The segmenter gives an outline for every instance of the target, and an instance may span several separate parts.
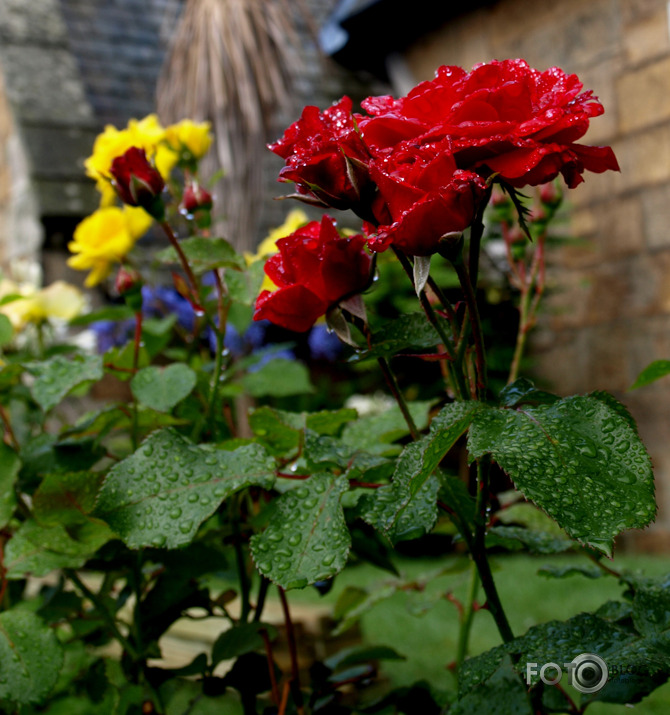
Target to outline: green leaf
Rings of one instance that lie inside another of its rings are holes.
[[[142,369],[133,377],[130,383],[131,391],[140,403],[159,412],[168,412],[191,393],[196,383],[196,373],[186,365],[181,363],[174,363],[164,367],[151,366]]]
[[[378,414],[366,415],[344,426],[341,439],[346,443],[365,451],[377,454],[388,452],[392,443],[409,434],[408,426],[398,406],[394,405]],[[418,429],[422,429],[427,426],[429,410],[433,403],[429,401],[416,401],[409,404],[409,411]]]
[[[545,554],[561,553],[572,549],[576,546],[574,542],[562,535],[515,526],[495,526],[489,529],[486,538],[487,547],[501,547],[511,550],[526,548],[532,553]]]
[[[321,435],[337,436],[341,431],[344,425],[357,418],[357,414],[356,409],[346,408],[335,410],[324,410],[312,413],[307,413],[305,419],[305,427]]]
[[[260,631],[266,631],[271,641],[277,636],[276,630],[272,625],[255,622],[253,623],[242,623],[222,633],[215,642],[212,648],[212,666],[216,666],[220,661],[230,660],[250,651],[264,649],[264,641]]]
[[[277,410],[267,406],[263,406],[252,411],[249,416],[249,423],[253,432],[259,439],[273,454],[282,455],[293,452],[299,448],[301,432],[304,426],[304,417],[302,413],[293,413]]]
[[[508,407],[512,407],[522,403],[552,404],[559,399],[556,395],[539,390],[537,390],[531,381],[522,377],[507,385],[500,391],[500,404]]]
[[[638,376],[631,387],[631,390],[646,386],[657,380],[670,374],[670,360],[656,360],[643,369]]]
[[[173,677],[160,687],[161,701],[165,703],[165,710],[160,710],[166,715],[243,715],[244,711],[238,694],[230,689],[225,694],[213,696],[205,695],[201,683]]]
[[[231,268],[241,271],[245,269],[246,265],[245,261],[224,238],[218,238],[191,237],[180,241],[180,247],[188,260],[189,265],[197,275],[216,268]],[[161,263],[179,263],[179,258],[174,248],[170,247],[159,252],[156,257]]]
[[[103,480],[103,474],[90,471],[46,475],[33,496],[33,513],[37,521],[46,526],[78,524],[88,521],[87,515],[93,510],[99,490]]]
[[[110,372],[119,380],[124,381],[128,381],[132,376],[132,371],[135,361],[135,350],[134,343],[131,341],[120,347],[113,347],[104,354],[104,367]],[[150,364],[150,357],[147,350],[144,346],[140,346],[137,358],[137,367],[141,369]]]
[[[624,416],[603,400],[592,396],[576,396],[563,399],[554,404],[512,409],[487,409],[475,415],[468,441],[469,453],[476,459],[488,453],[513,480],[520,491],[557,521],[572,538],[610,555],[615,535],[627,528],[642,528],[652,521],[656,511],[653,476],[649,457],[635,430]]]
[[[6,576],[10,579],[19,579],[29,575],[37,577],[43,576],[55,569],[70,568],[80,568],[104,544],[114,536],[105,524],[90,521],[67,529],[63,525],[43,526],[31,518],[22,524],[6,545],[5,558]]]
[[[529,700],[526,688],[518,674],[514,672],[509,656],[502,661],[499,668],[479,686],[468,693],[449,708],[450,715],[480,715],[484,713],[488,715],[533,715],[534,711]]]
[[[260,445],[249,444],[232,451],[209,450],[195,445],[172,429],[168,428],[150,435],[135,453],[113,467],[108,474],[100,492],[94,514],[106,521],[131,549],[149,546],[175,548],[190,543],[200,524],[213,513],[224,500],[237,491],[253,485],[270,488],[274,482],[274,462]]]
[[[251,551],[258,570],[265,576],[283,588],[302,588],[314,582],[331,578],[343,568],[347,560],[351,542],[340,501],[341,496],[348,488],[348,480],[343,476],[336,477],[326,474],[315,474],[295,488],[280,496],[276,502],[276,509],[265,532],[251,538]]]
[[[370,342],[371,348],[351,358],[357,361],[370,358],[390,357],[405,349],[421,350],[434,347],[443,342],[435,329],[427,320],[423,313],[414,313],[404,315],[384,325],[373,333]],[[450,333],[450,326],[446,320],[439,318],[446,333]]]
[[[436,477],[431,477],[446,454],[468,428],[474,417],[483,407],[479,402],[456,402],[445,406],[432,421],[429,434],[405,447],[397,462],[391,486],[378,489],[374,497],[367,499],[368,510],[362,517],[394,542],[403,539],[414,538],[432,527],[437,517],[436,497],[441,484]]]
[[[63,660],[63,651],[54,631],[50,628],[37,616],[29,611],[21,609],[11,609],[0,614],[0,662],[2,666],[0,677],[0,699],[20,704],[38,703],[44,700],[56,683]]]
[[[563,579],[575,575],[579,575],[591,579],[597,579],[604,576],[604,572],[595,565],[584,565],[552,566],[546,565],[537,570],[538,575],[553,579]]]
[[[637,589],[633,601],[633,621],[638,631],[643,635],[652,636],[658,635],[662,632],[670,630],[670,588],[657,585]]]
[[[82,315],[76,317],[70,320],[69,324],[73,326],[86,326],[98,321],[120,321],[132,319],[135,315],[133,310],[129,307],[125,305],[116,305],[112,306],[107,306],[98,310]]]
[[[227,271],[225,278],[229,294],[232,300],[243,305],[250,305],[254,304],[259,294],[262,283],[264,279],[264,261],[255,261],[244,271]]]
[[[21,462],[17,454],[8,446],[4,442],[0,442],[0,528],[6,526],[13,514],[17,502],[16,500],[15,483],[21,466]]]
[[[242,379],[242,384],[248,394],[254,397],[284,397],[315,392],[314,388],[310,381],[309,372],[305,365],[299,362],[282,358],[273,358],[256,371],[245,375]]]
[[[339,670],[372,661],[387,660],[406,660],[406,656],[399,653],[394,649],[388,646],[382,645],[363,645],[344,649],[331,656],[324,661],[325,665],[332,670]]]
[[[12,340],[14,332],[11,322],[6,315],[0,313],[0,347],[7,345]]]
[[[62,356],[57,356],[40,363],[31,363],[25,366],[36,378],[30,389],[34,399],[46,413],[61,401],[71,390],[85,382],[101,380],[103,376],[102,357],[97,355],[72,354],[68,357]]]

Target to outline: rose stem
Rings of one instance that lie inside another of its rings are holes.
[[[277,585],[285,621],[287,639],[290,655],[292,676],[291,683],[291,690],[299,715],[303,715],[303,701],[300,682],[299,668],[297,656],[297,651],[294,627],[291,618],[289,608],[284,589]]]

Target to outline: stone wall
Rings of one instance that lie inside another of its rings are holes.
[[[470,68],[473,63],[521,56],[539,70],[554,65],[579,75],[586,88],[592,88],[605,107],[605,115],[594,120],[585,142],[613,146],[622,172],[587,176],[584,184],[569,193],[571,235],[583,240],[553,254],[549,277],[553,289],[534,339],[535,372],[539,380],[552,380],[551,388],[563,395],[604,388],[623,400],[635,415],[656,468],[659,515],[655,527],[633,537],[649,547],[669,548],[670,524],[670,377],[634,392],[627,391],[637,375],[652,359],[670,359],[670,48],[668,6],[665,0],[562,0],[543,4],[530,0],[501,0],[490,7],[466,14],[434,32],[408,51],[406,58],[417,79],[429,79],[439,64],[456,64]]]

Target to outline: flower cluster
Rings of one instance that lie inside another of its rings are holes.
[[[413,255],[429,255],[438,251],[443,237],[469,227],[481,206],[491,182],[497,180],[516,188],[548,182],[561,173],[570,189],[582,181],[584,171],[601,172],[619,167],[611,148],[586,146],[576,142],[587,132],[590,119],[604,112],[591,91],[584,91],[578,78],[555,67],[540,73],[522,60],[507,60],[478,65],[469,73],[458,67],[441,66],[433,80],[421,83],[402,98],[370,97],[361,104],[367,114],[353,114],[351,101],[346,97],[324,112],[308,106],[300,117],[270,149],[286,160],[279,180],[295,182],[299,197],[326,207],[351,209],[366,221],[370,249],[381,252],[391,246]]]
[[[87,175],[95,180],[101,195],[101,207],[78,225],[69,248],[74,254],[67,263],[75,269],[90,271],[85,283],[90,288],[107,277],[116,263],[122,262],[140,237],[148,231],[154,219],[162,220],[164,211],[162,193],[166,183],[175,167],[180,167],[189,177],[187,201],[191,210],[203,207],[211,208],[211,197],[202,189],[194,196],[192,187],[199,186],[195,177],[198,162],[208,150],[212,141],[209,122],[196,123],[187,119],[164,128],[156,115],[151,114],[141,120],[131,119],[124,130],[108,125],[95,141],[92,154],[84,161]],[[125,205],[121,209],[115,204],[119,200]]]

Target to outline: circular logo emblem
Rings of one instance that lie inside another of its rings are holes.
[[[607,682],[609,674],[608,668],[606,662],[600,657],[596,655],[587,653],[583,653],[575,657],[571,662],[572,667],[570,670],[572,677],[572,684],[575,689],[582,693],[588,694],[598,692],[604,687]]]

